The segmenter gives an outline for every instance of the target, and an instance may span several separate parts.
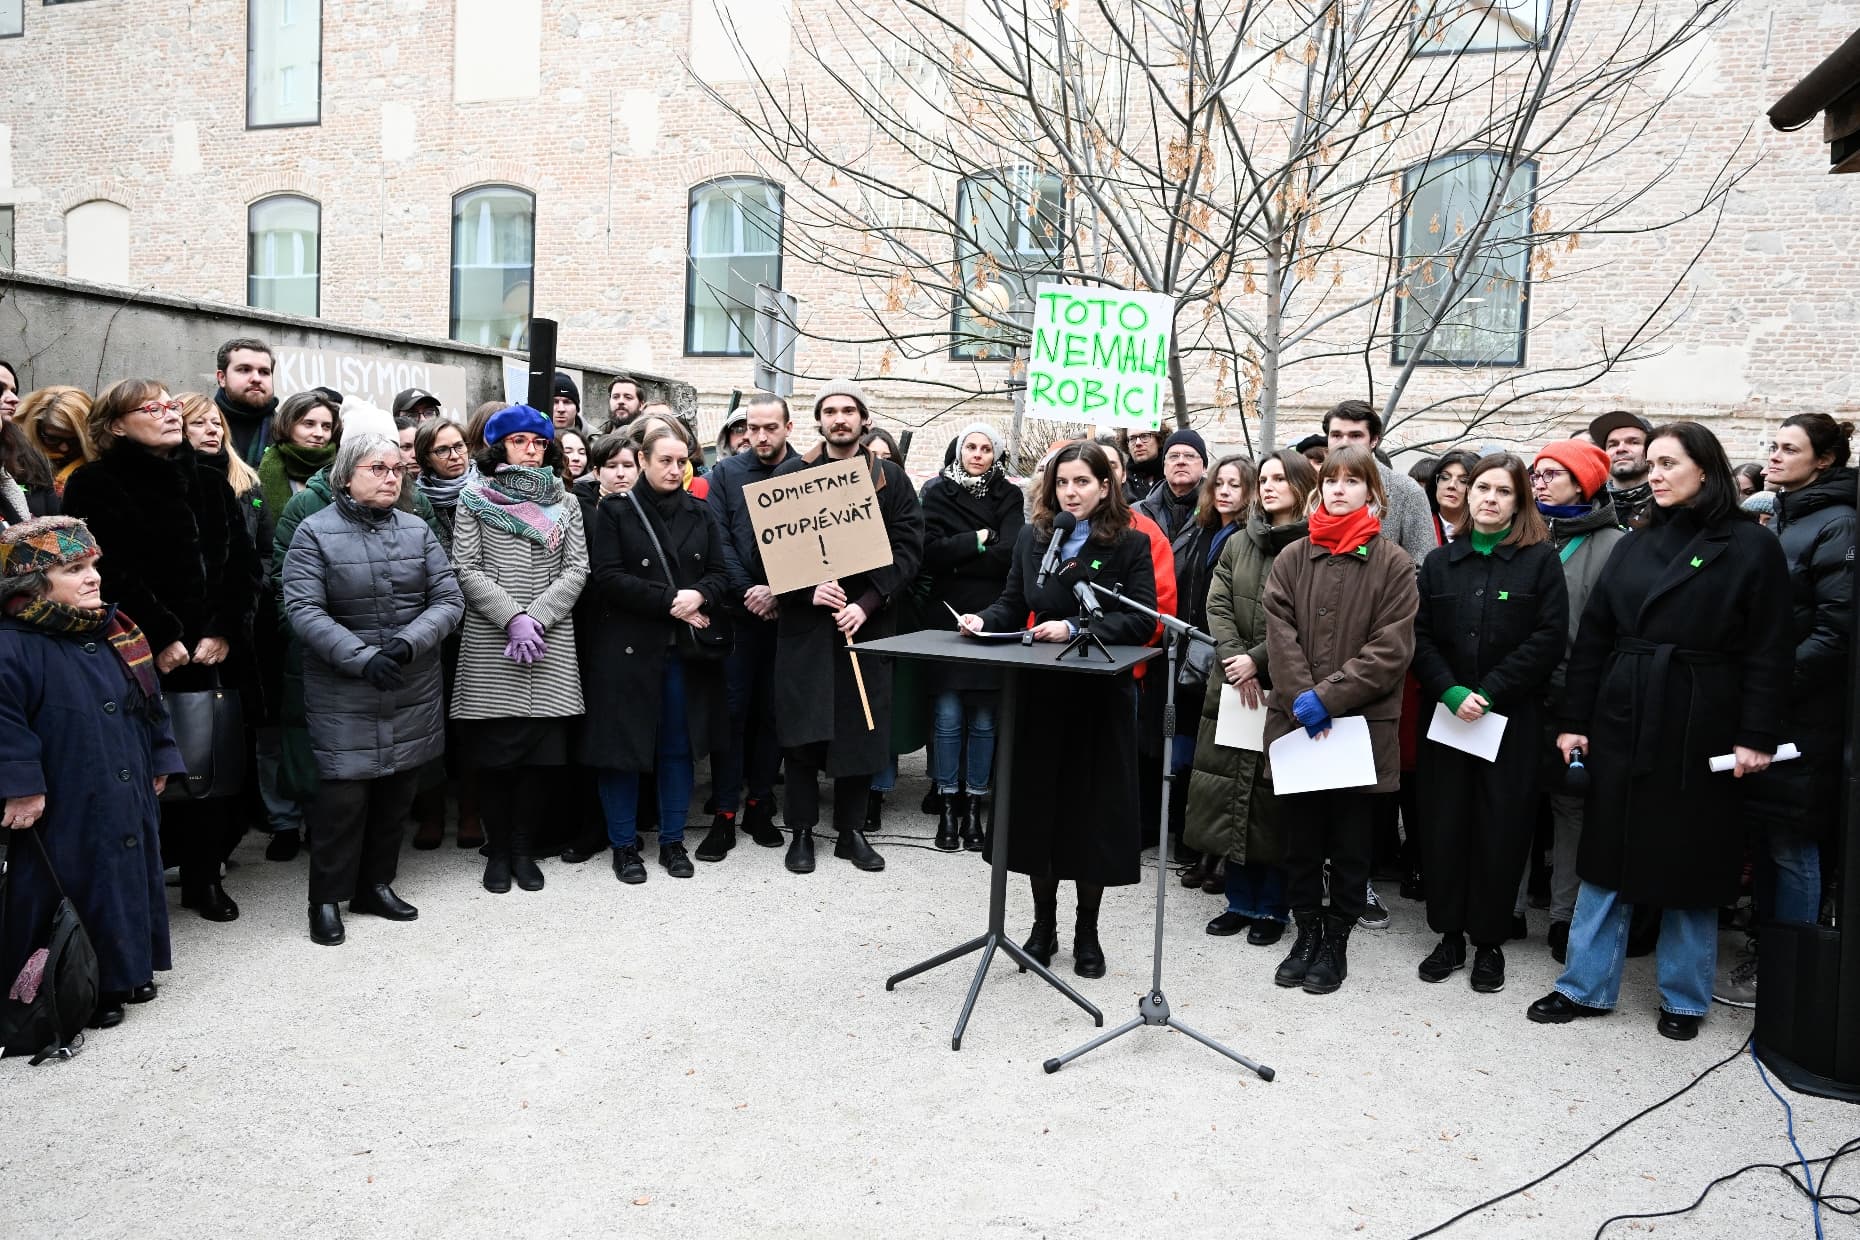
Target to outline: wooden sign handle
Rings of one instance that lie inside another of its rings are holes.
[[[852,634],[848,633],[845,636],[856,684],[868,731],[875,731],[875,724]]]

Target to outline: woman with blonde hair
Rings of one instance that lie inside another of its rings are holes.
[[[29,443],[50,461],[55,471],[53,486],[55,493],[61,497],[70,474],[83,464],[96,459],[98,454],[85,429],[91,406],[91,397],[81,389],[70,386],[51,386],[31,392],[21,402],[14,416]]]

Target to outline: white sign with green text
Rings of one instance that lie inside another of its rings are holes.
[[[1168,295],[1072,285],[1044,284],[1037,287],[1029,357],[1025,412],[1030,418],[1136,429],[1160,429],[1169,392],[1169,359],[1174,303]]]

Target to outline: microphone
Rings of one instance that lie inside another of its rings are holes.
[[[1585,755],[1583,750],[1578,747],[1572,749],[1565,773],[1565,789],[1571,793],[1586,793],[1589,786],[1589,775],[1584,762]]]
[[[1069,512],[1062,511],[1054,515],[1052,529],[1052,537],[1036,578],[1036,588],[1043,588],[1048,576],[1059,566],[1062,545],[1077,525],[1077,519]]]
[[[1102,619],[1104,614],[1103,608],[1095,593],[1087,583],[1082,580],[1075,580],[1072,584],[1072,589],[1080,604],[1082,613],[1093,619]]]

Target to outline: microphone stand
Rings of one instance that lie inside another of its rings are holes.
[[[1255,1062],[1175,1019],[1162,988],[1162,972],[1165,906],[1171,860],[1168,819],[1176,775],[1173,770],[1173,739],[1176,733],[1174,693],[1180,654],[1191,640],[1214,646],[1213,638],[1176,617],[1166,615],[1108,588],[1086,583],[1096,597],[1112,600],[1159,621],[1171,635],[1166,665],[1167,673],[1163,739],[1165,760],[1155,912],[1152,985],[1148,993],[1138,999],[1138,1015],[1061,1056],[1044,1060],[1043,1068],[1049,1074],[1056,1072],[1064,1065],[1142,1026],[1171,1027],[1257,1074],[1264,1081],[1274,1080],[1275,1069]]]
[[[1076,623],[1078,632],[1059,652],[1054,661],[1062,661],[1075,652],[1080,658],[1090,659],[1094,648],[1108,662],[1115,662],[1114,658],[1101,640],[1090,630],[1093,614],[1092,595],[1086,582],[1081,582],[1075,587],[1080,603],[1080,613]],[[1097,614],[1102,615],[1102,608],[1097,608]]]

